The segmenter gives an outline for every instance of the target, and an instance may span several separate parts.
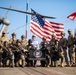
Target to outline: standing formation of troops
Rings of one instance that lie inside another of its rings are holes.
[[[36,36],[32,36],[32,39],[27,40],[29,41],[26,40],[24,35],[21,36],[21,40],[20,40],[16,38],[16,34],[14,33],[11,34],[12,38],[10,39],[9,40],[6,36],[6,34],[7,33],[3,32],[1,37],[0,38],[0,66],[6,67],[7,66],[13,67],[17,66],[15,67],[22,66],[22,67],[29,66],[34,66],[35,68],[37,60],[30,60],[28,59],[32,53],[33,52],[36,50],[39,50],[43,53],[41,54],[45,54],[46,55],[45,59],[46,57],[46,60],[40,60],[41,65],[39,65],[43,67],[45,66],[49,67],[52,66],[56,67],[60,65],[61,67],[68,66],[76,66],[76,36],[73,35],[71,30],[69,28],[68,33],[69,35],[67,39],[65,37],[65,33],[63,32],[61,32],[61,39],[59,41],[55,39],[55,35],[52,35],[52,38],[50,42],[48,43],[46,42],[46,38],[42,38],[42,40],[40,44],[39,45],[37,40],[36,42]]]

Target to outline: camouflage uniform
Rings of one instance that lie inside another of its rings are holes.
[[[0,45],[3,45],[5,41],[9,42],[9,40],[6,36],[6,31],[5,33],[3,30],[2,35],[0,38],[0,42],[1,44]],[[2,48],[0,48],[1,52],[1,55],[0,56],[2,56],[2,50],[3,52]],[[1,61],[1,60],[0,59],[0,61]],[[0,64],[1,64],[1,63],[0,62]]]
[[[24,49],[21,45],[21,44],[20,40],[17,40],[16,45],[16,50],[15,54],[16,64],[17,68],[19,66],[20,62],[19,62],[21,58],[21,63],[23,64],[21,64],[23,68],[25,65],[25,58]]]
[[[75,37],[74,39],[75,49],[75,67],[76,65],[76,28],[75,31],[75,35],[74,33]]]
[[[56,42],[55,35],[52,35],[52,39],[49,43],[50,50],[51,59],[52,57],[53,53],[52,52],[55,45],[55,40]],[[53,66],[54,62],[53,64],[52,58],[51,60],[51,66]]]
[[[12,66],[16,65],[14,64],[16,61],[15,57],[16,53],[16,47],[15,49],[16,45],[16,41],[17,41],[16,37],[16,33],[12,33],[12,35],[11,33],[12,37],[9,41],[10,46],[12,51],[14,55],[14,59],[12,61],[13,65]]]
[[[58,66],[59,54],[59,45],[57,40],[55,41],[55,45],[56,46],[52,47],[52,57],[51,58],[54,63],[54,66],[57,67]]]
[[[68,49],[70,61],[70,65],[73,65],[74,63],[74,54],[75,50],[74,45],[74,35],[73,35],[71,30],[69,28],[68,32],[69,36],[68,37]]]
[[[12,62],[12,58],[10,58],[14,55],[13,54],[11,50],[7,41],[5,41],[3,46],[2,47],[3,52],[2,55],[3,61],[3,65],[4,67],[7,66],[7,61],[8,59],[11,65],[14,64]]]
[[[9,39],[6,37],[6,33],[4,32],[2,32],[2,37],[1,35],[0,39],[2,42],[3,44],[5,41],[9,42]]]
[[[64,55],[62,54],[62,56],[64,56],[62,59],[64,59],[65,58],[65,61],[68,66],[68,57],[67,57],[67,39],[64,36],[65,36],[65,33],[64,32],[61,32],[61,38],[59,42],[59,45],[63,50]],[[63,61],[63,60],[62,61]],[[63,62],[62,63],[63,63]]]
[[[22,35],[21,38],[21,44],[23,48],[25,48],[28,42],[27,40],[26,40],[24,35]]]
[[[41,61],[41,64],[46,63],[47,68],[48,66],[49,68],[50,60],[50,52],[48,48],[47,50],[47,47],[48,43],[47,43],[45,38],[42,38],[42,42],[40,44],[40,49],[45,55],[46,52],[46,62],[45,61]],[[41,65],[44,66],[45,66],[45,65]],[[43,52],[43,51],[44,51],[45,52]]]
[[[33,60],[29,60],[29,57],[30,59],[33,54],[34,49],[35,50],[34,46],[32,44],[32,40],[30,38],[28,41],[28,46],[27,44],[26,48],[28,51],[26,60],[27,64],[27,66],[33,66]]]
[[[2,43],[0,39],[0,67],[2,64],[2,52],[3,54],[2,47]]]
[[[15,44],[16,46],[16,40],[17,42],[16,35],[15,33],[12,33],[12,37],[9,41],[10,44],[14,46]]]

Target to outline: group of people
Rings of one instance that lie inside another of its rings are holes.
[[[1,37],[0,38],[0,66],[1,66],[5,67],[9,65],[10,66],[12,67],[17,66],[15,67],[22,66],[22,67],[29,66],[34,66],[35,68],[37,60],[29,60],[29,58],[32,53],[33,52],[37,50],[39,50],[43,53],[41,54],[44,54],[46,59],[44,60],[40,60],[41,65],[42,67],[47,66],[47,67],[54,66],[56,67],[60,65],[61,67],[68,66],[76,66],[76,47],[75,49],[76,43],[76,36],[73,35],[71,30],[69,28],[68,32],[69,36],[68,34],[68,38],[65,38],[65,33],[63,32],[61,32],[61,39],[59,41],[55,39],[55,35],[53,33],[52,38],[49,42],[46,42],[46,38],[44,37],[43,36],[41,43],[40,41],[40,45],[36,39],[36,35],[35,37],[33,34],[32,39],[26,40],[24,35],[21,36],[21,40],[20,40],[16,38],[16,34],[14,33],[11,34],[12,38],[10,39],[9,40],[6,36],[6,34],[7,33],[3,32]],[[69,56],[69,61],[68,59]]]

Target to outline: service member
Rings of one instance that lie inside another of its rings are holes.
[[[68,32],[69,36],[68,37],[68,49],[70,61],[70,66],[73,66],[74,62],[74,54],[75,50],[74,45],[74,35],[73,35],[71,30],[69,28]]]
[[[59,42],[59,45],[63,50],[65,61],[67,66],[69,66],[67,54],[67,39],[65,37],[65,33],[63,32],[61,32],[61,38]],[[62,59],[62,61],[63,61],[63,60]]]

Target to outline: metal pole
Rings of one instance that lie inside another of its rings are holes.
[[[26,40],[28,37],[28,15],[26,14]],[[28,0],[26,0],[26,13],[28,11]]]

